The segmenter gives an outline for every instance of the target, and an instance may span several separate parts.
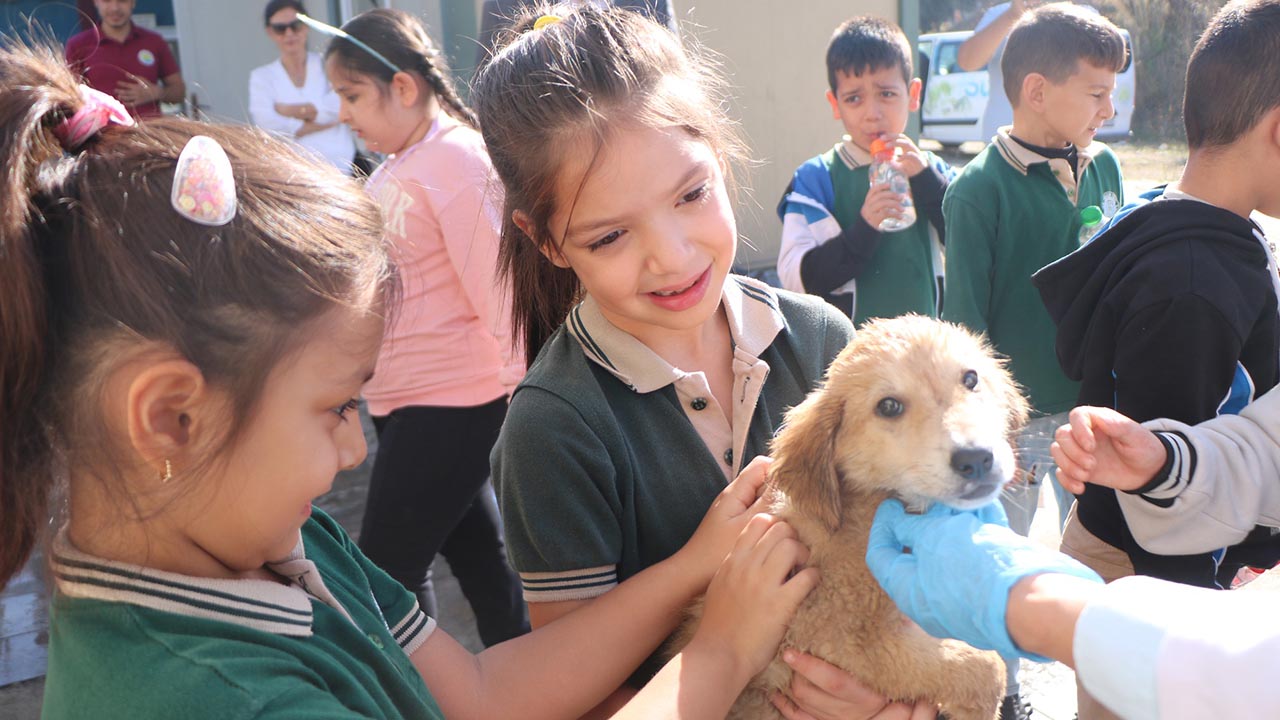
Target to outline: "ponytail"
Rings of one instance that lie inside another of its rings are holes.
[[[503,225],[498,260],[500,278],[509,286],[512,297],[512,336],[523,337],[526,356],[526,367],[531,366],[541,349],[564,320],[571,309],[581,298],[583,290],[577,275],[570,269],[557,266],[547,259],[538,248],[508,216]]]
[[[0,158],[5,180],[0,186],[0,336],[3,340],[0,349],[0,587],[21,569],[32,549],[45,516],[51,481],[52,450],[44,426],[40,392],[49,371],[51,349],[50,306],[37,227],[54,221],[36,208],[37,176],[64,153],[51,129],[60,121],[72,115],[81,105],[77,81],[48,47],[24,52],[0,52]]]

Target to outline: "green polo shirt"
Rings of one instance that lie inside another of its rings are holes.
[[[946,301],[942,318],[985,332],[998,352],[1009,357],[1011,373],[1026,391],[1037,414],[1051,414],[1071,409],[1078,395],[1078,383],[1068,380],[1060,366],[1055,351],[1056,329],[1030,279],[1034,272],[1079,248],[1080,210],[1093,205],[1113,211],[1123,204],[1122,178],[1117,158],[1100,142],[1079,149],[1079,181],[1074,178],[1066,160],[1046,158],[1016,143],[1003,129],[950,185],[942,202],[947,232],[946,257]]]
[[[62,534],[55,542],[51,565],[57,588],[50,609],[49,660],[42,714],[43,718],[177,718],[181,720],[257,718],[444,718],[408,656],[426,641],[436,624],[419,609],[415,598],[363,556],[338,524],[315,509],[291,558],[268,567],[281,576],[281,582],[198,578],[98,559],[75,550]]]
[[[938,305],[938,286],[935,279],[936,232],[922,210],[918,210],[918,220],[902,231],[883,232],[874,256],[856,280],[855,326],[860,326],[868,319],[915,313],[936,317]],[[848,140],[821,156],[829,169],[834,195],[832,215],[842,228],[854,228],[858,222],[869,188],[870,155]],[[927,172],[940,163],[932,153],[925,152]]]
[[[588,298],[552,337],[516,390],[492,458],[494,484],[500,501],[511,564],[519,574],[529,603],[590,599],[674,553],[687,542],[717,495],[742,466],[766,451],[787,410],[801,401],[821,380],[828,364],[853,336],[850,320],[821,298],[775,290],[751,279],[729,276],[722,297],[735,347],[733,408],[718,408],[702,375],[673,368],[636,339],[608,323]]]

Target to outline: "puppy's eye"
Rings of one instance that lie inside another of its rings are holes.
[[[968,390],[976,390],[978,383],[978,376],[975,370],[966,370],[962,375],[962,383]]]
[[[904,406],[902,402],[896,398],[890,397],[885,397],[878,402],[875,410],[876,414],[886,418],[891,418],[896,417],[902,414],[904,410]]]

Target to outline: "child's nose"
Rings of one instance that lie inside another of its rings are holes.
[[[650,271],[655,274],[661,274],[689,270],[688,259],[692,250],[692,243],[681,228],[673,224],[665,228],[663,232],[658,232],[654,240],[650,243],[649,254],[649,261]]]
[[[352,411],[344,424],[339,428],[338,447],[340,470],[346,470],[353,469],[362,463],[367,455],[368,448],[362,425],[356,413]]]

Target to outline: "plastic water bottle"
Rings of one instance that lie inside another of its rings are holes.
[[[889,185],[892,191],[901,197],[902,216],[898,218],[888,217],[880,223],[877,229],[882,232],[893,232],[903,230],[913,225],[917,219],[908,178],[894,162],[898,152],[896,148],[890,148],[882,139],[878,138],[872,142],[870,149],[873,156],[873,161],[870,168],[870,187],[874,188],[881,185]]]
[[[1093,237],[1101,228],[1101,224],[1104,217],[1103,213],[1100,207],[1092,205],[1080,210],[1080,214],[1081,226],[1078,235],[1079,244],[1083,245],[1090,241]]]

